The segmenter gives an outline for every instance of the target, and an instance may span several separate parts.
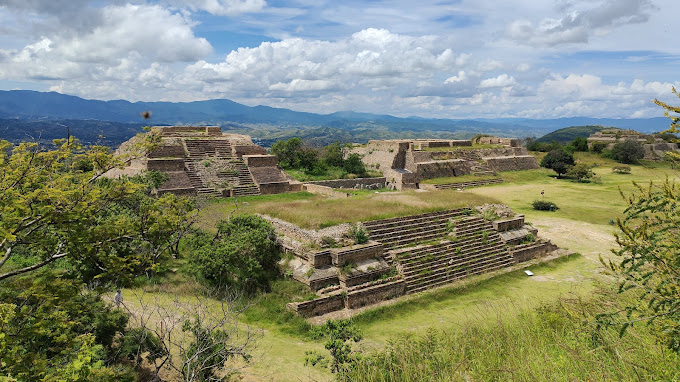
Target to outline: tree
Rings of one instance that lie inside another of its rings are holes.
[[[616,143],[612,149],[612,158],[618,162],[630,164],[638,161],[644,157],[644,149],[642,145],[638,142],[633,140],[627,140],[620,143]]]
[[[667,179],[663,184],[642,186],[635,184],[637,191],[625,197],[627,205],[623,218],[618,220],[620,233],[616,234],[616,241],[619,247],[614,254],[622,259],[619,263],[611,261],[605,264],[619,279],[618,292],[622,293],[626,292],[635,294],[636,304],[628,306],[622,311],[603,315],[599,317],[600,324],[621,324],[622,334],[628,326],[636,322],[651,321],[657,325],[659,334],[664,340],[667,346],[675,352],[680,352],[680,264],[678,252],[680,241],[677,229],[680,225],[680,216],[677,212],[680,208],[680,191],[675,183]]]
[[[315,328],[311,334],[313,338],[318,339],[326,338],[325,348],[330,351],[333,361],[330,369],[335,373],[344,371],[355,360],[355,356],[352,352],[351,346],[351,342],[359,342],[363,337],[359,329],[349,320],[327,320],[325,325]],[[317,357],[316,362],[321,360]]]
[[[161,259],[176,250],[178,241],[192,223],[193,202],[167,194],[159,198],[151,197],[154,176],[116,179],[103,178],[104,173],[122,164],[127,159],[112,155],[106,147],[95,146],[85,149],[74,138],[54,141],[55,148],[47,149],[35,143],[24,143],[14,146],[5,141],[0,141],[0,266],[0,280],[39,269],[60,259],[64,259],[85,279],[130,277],[150,270],[154,271]],[[155,134],[149,133],[131,153],[151,149]]]
[[[594,175],[592,171],[591,167],[584,163],[578,163],[568,169],[566,176],[570,178],[574,178],[580,182],[586,179],[591,179]]]
[[[354,174],[360,177],[366,175],[366,170],[364,164],[361,159],[360,155],[355,153],[351,153],[344,162],[343,167],[346,172],[350,174]]]
[[[330,166],[338,167],[342,167],[344,162],[344,156],[343,147],[345,146],[337,142],[328,145],[323,148],[322,153],[322,158],[325,163]]]
[[[569,153],[562,149],[555,149],[548,152],[541,161],[540,165],[543,167],[548,168],[553,170],[560,176],[568,171],[569,167],[574,165],[574,160],[573,155]]]
[[[295,168],[297,165],[296,156],[298,151],[302,146],[302,139],[295,137],[289,139],[284,141],[282,140],[275,142],[271,149],[272,153],[276,156],[281,166],[285,168]]]
[[[660,101],[656,98],[653,102],[665,109],[664,115],[671,119],[671,123],[670,128],[661,134],[670,134],[674,135],[680,132],[680,106],[673,106]],[[665,153],[666,158],[675,163],[680,161],[680,154],[673,151],[669,151]],[[673,86],[672,90],[673,94],[674,94],[680,98],[680,94]],[[672,139],[672,142],[677,142],[677,139],[673,139],[665,135],[668,138]]]
[[[107,304],[93,291],[83,290],[78,282],[63,278],[60,274],[50,271],[39,271],[32,275],[7,280],[0,285],[0,359],[0,373],[24,381],[49,380],[64,380],[131,381],[135,379],[131,369],[122,365],[118,344],[115,338],[125,335],[128,318],[126,313]]]
[[[573,151],[582,152],[587,152],[588,148],[587,139],[583,137],[577,137],[569,144],[573,147]]]
[[[278,273],[277,265],[280,255],[274,240],[275,236],[273,228],[269,222],[256,215],[244,215],[235,216],[226,221],[220,221],[217,226],[217,232],[214,236],[202,231],[197,231],[195,235],[188,240],[188,245],[191,250],[189,257],[190,266],[194,273],[202,280],[211,285],[235,287],[249,292],[253,292],[259,289],[268,291],[270,282]]]

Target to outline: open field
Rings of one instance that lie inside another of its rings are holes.
[[[507,203],[515,212],[526,214],[526,220],[539,229],[539,235],[580,254],[531,267],[536,276],[528,277],[519,271],[464,285],[454,285],[407,297],[397,302],[367,311],[355,317],[356,324],[364,332],[364,340],[357,346],[365,351],[383,349],[391,339],[401,335],[422,336],[432,330],[454,332],[471,323],[481,328],[506,319],[511,321],[531,310],[564,296],[589,296],[597,281],[607,283],[608,277],[601,274],[600,256],[609,257],[615,244],[613,234],[617,229],[610,221],[620,216],[625,206],[618,189],[626,193],[633,189],[632,180],[643,183],[679,177],[677,173],[666,166],[632,166],[632,174],[620,174],[611,172],[612,162],[592,155],[577,155],[581,161],[598,164],[594,171],[600,178],[599,182],[579,183],[565,179],[556,179],[553,172],[546,169],[500,173],[506,183],[470,189],[463,192],[449,191],[427,192],[358,192],[354,197],[337,199],[304,193],[238,198],[238,211],[264,213],[310,228],[317,228],[348,221],[367,220],[491,202]],[[326,370],[304,365],[305,351],[314,350],[324,353],[323,345],[306,337],[307,323],[286,312],[283,306],[286,301],[305,293],[291,279],[276,283],[271,293],[262,296],[242,318],[242,322],[263,330],[254,362],[244,370],[244,381],[330,381],[334,376]],[[209,228],[236,208],[233,200],[214,200],[202,208],[199,225]],[[534,211],[530,202],[540,198],[543,189],[547,199],[561,207],[556,212]]]

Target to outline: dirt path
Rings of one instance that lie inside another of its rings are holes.
[[[538,229],[539,236],[550,240],[559,247],[568,249],[573,252],[581,253],[585,257],[591,260],[599,263],[599,257],[610,258],[612,249],[616,247],[614,232],[616,232],[616,226],[602,225],[557,218],[535,217],[527,217],[527,221],[533,224],[534,227]]]

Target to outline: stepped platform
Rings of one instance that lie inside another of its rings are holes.
[[[434,185],[434,189],[459,189],[477,187],[493,184],[503,183],[503,179],[499,178],[494,178],[492,179],[488,179],[472,181],[460,182],[442,184]]]
[[[371,221],[362,223],[368,232],[371,239],[380,242],[386,247],[397,248],[412,244],[413,243],[434,240],[443,236],[451,230],[450,220],[460,218],[470,213],[470,209],[457,209],[423,214],[399,218],[394,218]]]

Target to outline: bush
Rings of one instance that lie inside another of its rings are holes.
[[[369,241],[369,236],[364,227],[358,224],[354,224],[356,225],[352,225],[351,230],[350,228],[349,235],[353,238],[354,238],[356,244],[363,244]]]
[[[532,205],[535,210],[548,211],[555,211],[560,208],[558,208],[555,203],[549,201],[541,200],[535,200],[532,204]]]
[[[257,215],[238,215],[227,221],[220,221],[217,226],[218,230],[214,236],[202,231],[197,231],[188,241],[190,269],[200,280],[213,285],[221,285],[234,286],[249,292],[257,290],[269,290],[270,283],[278,274],[277,262],[280,258],[280,254],[274,241],[274,231],[270,223]]]
[[[594,142],[591,146],[591,152],[597,153],[601,153],[607,148],[607,144],[602,142]]]
[[[586,179],[591,179],[594,175],[591,168],[587,165],[583,163],[578,163],[570,168],[567,172],[567,177],[573,178],[580,182]]]
[[[631,172],[631,167],[626,165],[619,165],[621,166],[616,166],[612,167],[612,171],[618,173],[623,173],[627,174]]]
[[[634,163],[638,161],[644,157],[644,150],[643,146],[639,143],[635,141],[631,140],[627,140],[624,142],[615,144],[612,150],[612,158],[618,162],[627,163]]]

